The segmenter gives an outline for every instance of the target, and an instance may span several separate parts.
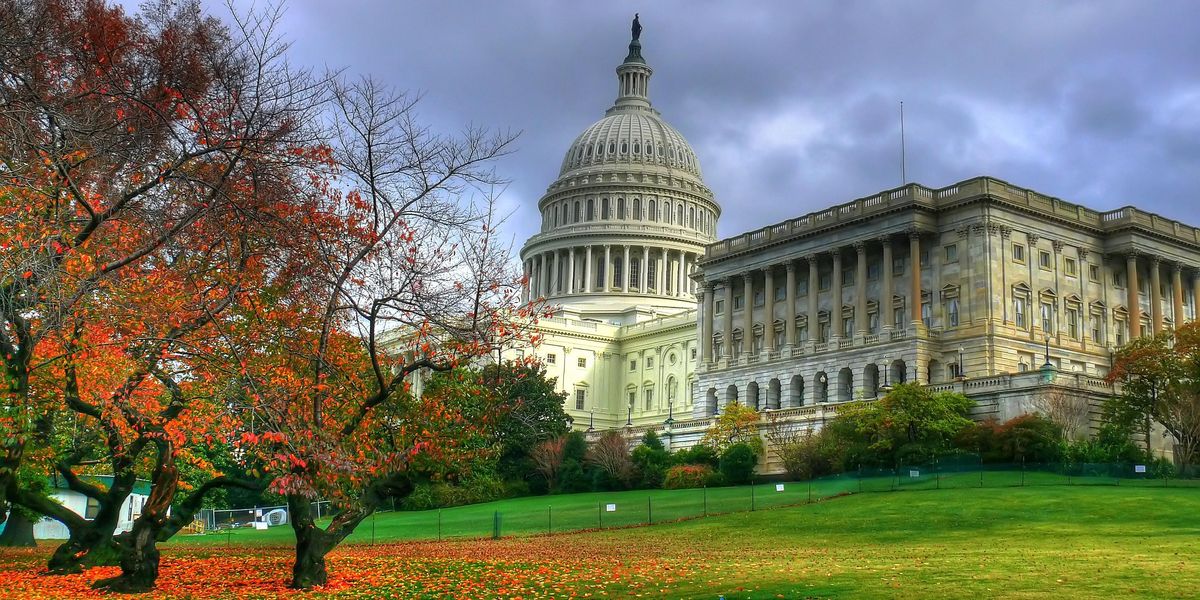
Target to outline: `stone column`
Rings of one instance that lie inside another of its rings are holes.
[[[909,299],[911,319],[915,327],[922,325],[921,303],[921,272],[920,249],[920,233],[912,230],[909,234],[910,244],[910,267],[911,271],[910,282],[911,286]]]
[[[1137,256],[1136,252],[1132,252],[1127,255],[1127,309],[1129,321],[1128,325],[1129,329],[1129,340],[1140,337],[1140,323],[1141,313],[1138,286],[1138,279]]]
[[[629,289],[629,281],[631,272],[630,267],[630,245],[624,245],[624,251],[621,286],[623,293],[628,293]]]
[[[574,247],[570,247],[568,254],[568,279],[567,294],[574,294],[575,290],[575,261]]]
[[[664,296],[667,294],[666,285],[666,276],[665,272],[666,268],[666,262],[667,252],[665,248],[659,251],[660,255],[655,275],[655,286],[659,294]]]
[[[882,246],[882,285],[879,305],[881,330],[891,331],[893,322],[893,309],[892,305],[893,289],[893,251],[890,237],[884,235],[878,239]]]
[[[752,283],[753,276],[752,272],[747,272],[743,274],[744,287],[743,290],[744,294],[743,321],[743,352],[748,355],[753,352],[753,281]]]
[[[530,261],[527,259],[523,261],[523,275],[525,280],[522,289],[522,302],[529,302],[530,290],[531,276]]]
[[[600,293],[607,294],[608,290],[612,289],[612,245],[604,244],[604,268],[599,272],[604,278],[604,283],[601,284]]]
[[[584,270],[584,292],[589,294],[592,290],[593,282],[593,276],[592,272],[593,268],[592,245],[588,245],[586,248],[586,262]]]
[[[856,335],[861,337],[866,335],[868,331],[869,321],[867,313],[867,295],[866,290],[867,272],[866,246],[865,242],[859,241],[854,244],[857,255],[855,290],[856,299],[855,320]]]
[[[686,269],[687,265],[686,253],[681,249],[679,253],[678,270],[677,274],[678,280],[677,293],[680,297],[685,296],[688,290],[686,289],[687,275]]]
[[[842,335],[843,320],[842,317],[842,287],[841,254],[840,250],[836,249],[831,252],[833,264],[831,276],[831,292],[832,296],[831,309],[831,340],[840,339]]]
[[[818,296],[819,285],[818,254],[812,254],[805,258],[807,259],[809,270],[807,289],[808,299],[808,315],[807,313],[808,333],[810,342],[815,343],[819,340],[819,326],[818,313],[819,309]]]
[[[715,324],[714,319],[714,290],[712,284],[706,282],[702,288],[701,292],[703,308],[703,314],[701,318],[702,330],[702,334],[699,340],[701,347],[701,363],[705,364],[712,361],[712,336]]]
[[[775,299],[773,271],[772,267],[763,268],[764,278],[765,314],[763,322],[764,330],[764,347],[768,352],[775,349],[774,326],[773,327],[774,315],[774,297]]]
[[[795,333],[796,310],[795,309],[795,290],[796,286],[795,265],[794,261],[790,260],[786,263],[785,296],[785,344],[790,348],[796,344]]]
[[[725,278],[724,309],[724,330],[723,335],[724,343],[724,353],[726,357],[732,357],[733,337],[733,276]]]
[[[553,274],[551,278],[551,294],[556,295],[560,293],[561,287],[560,252],[558,249],[553,252],[553,257],[552,264]]]
[[[640,285],[640,292],[644,294],[648,293],[649,269],[649,249],[647,246],[643,246],[643,256],[639,275]]]
[[[1177,263],[1173,267],[1172,272],[1173,322],[1177,330],[1184,322],[1183,313],[1182,266]]]
[[[1200,269],[1195,269],[1193,272],[1193,320],[1200,320]]]
[[[1163,319],[1161,289],[1161,281],[1160,277],[1161,269],[1160,259],[1157,257],[1152,257],[1151,262],[1151,288],[1150,292],[1151,304],[1152,325],[1154,335],[1163,331]]]

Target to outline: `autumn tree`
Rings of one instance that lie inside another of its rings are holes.
[[[458,136],[437,136],[415,119],[416,98],[394,93],[371,79],[336,84],[331,111],[329,141],[337,177],[314,184],[316,206],[291,224],[296,246],[288,263],[296,275],[262,299],[270,307],[240,336],[254,341],[238,345],[236,360],[245,366],[244,391],[260,429],[244,434],[242,446],[272,479],[272,490],[287,497],[297,548],[291,585],[304,589],[327,581],[325,556],[387,499],[409,494],[417,473],[461,455],[459,442],[472,428],[491,427],[495,419],[482,417],[468,421],[445,399],[412,393],[411,382],[425,372],[450,370],[491,354],[499,346],[529,343],[532,314],[518,303],[521,281],[503,244],[498,243],[492,188],[499,183],[487,163],[508,151],[513,137],[470,128]],[[318,527],[310,507],[314,497],[332,498],[338,508],[328,526]]]
[[[192,440],[220,428],[200,417],[197,400],[215,407],[213,390],[191,383],[193,359],[215,332],[214,325],[255,283],[240,276],[257,261],[250,231],[267,231],[263,214],[277,215],[295,164],[322,159],[304,127],[323,92],[319,82],[290,70],[282,61],[283,46],[269,35],[271,14],[252,16],[231,30],[201,13],[196,2],[148,4],[136,18],[96,0],[24,0],[0,6],[0,162],[5,178],[0,183],[0,351],[4,353],[3,456],[0,460],[0,500],[12,500],[65,521],[72,532],[89,531],[56,555],[75,562],[112,543],[110,524],[138,473],[153,473],[155,487],[133,534],[121,543],[123,575],[104,585],[123,592],[149,589],[158,570],[153,541],[175,525],[165,514],[178,491],[178,463]],[[17,475],[31,452],[81,493],[100,502],[102,518],[86,522],[33,494]],[[108,461],[115,483],[106,490],[84,481],[75,470]],[[65,435],[60,425],[82,420],[88,435]]]
[[[531,451],[531,458],[535,470],[546,482],[548,491],[556,489],[559,470],[562,466],[564,458],[564,449],[567,440],[565,436],[539,442]]]
[[[933,392],[918,383],[904,383],[897,385],[882,398],[874,402],[852,403],[839,407],[837,416],[825,426],[837,445],[841,446],[851,464],[865,463],[886,466],[930,460],[950,450],[956,437],[972,423],[968,416],[973,401],[957,392]]]
[[[593,483],[602,483],[593,487],[617,489],[630,487],[634,474],[634,465],[632,460],[628,441],[621,431],[615,430],[607,430],[601,434],[589,444],[585,457],[585,461],[597,474],[598,481]]]
[[[1036,395],[1032,400],[1032,408],[1059,426],[1066,441],[1072,441],[1087,437],[1091,407],[1087,397],[1076,389],[1057,386],[1048,386]]]
[[[739,443],[749,444],[758,454],[762,455],[763,445],[759,432],[760,416],[756,410],[750,407],[736,402],[732,402],[726,406],[724,412],[717,416],[700,442],[716,450],[718,454],[731,445]]]
[[[1152,423],[1160,426],[1175,440],[1175,461],[1186,472],[1194,471],[1200,446],[1200,323],[1193,321],[1180,326],[1175,331],[1134,339],[1116,353],[1109,380],[1121,384],[1120,392],[1111,399],[1106,407],[1106,418],[1139,423],[1147,455],[1151,454]]]

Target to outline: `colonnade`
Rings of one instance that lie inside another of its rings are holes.
[[[526,277],[525,302],[541,297],[596,293],[635,293],[677,297],[694,296],[696,284],[689,276],[697,269],[696,263],[701,254],[683,249],[626,244],[594,244],[556,248],[531,254],[524,259],[524,272]]]
[[[793,348],[799,341],[796,337],[797,260],[788,260],[780,264],[770,265],[723,278],[706,280],[701,290],[703,307],[700,328],[702,362],[712,362],[715,330],[715,293],[718,282],[723,288],[722,355],[730,358],[734,353],[734,284],[740,279],[742,298],[742,353],[754,353],[754,304],[756,288],[764,292],[763,346],[770,349],[777,348],[774,324],[776,282],[782,268],[785,283],[783,345]],[[843,263],[848,260],[855,260],[854,329],[850,335],[861,336],[869,334],[867,275],[867,244],[876,243],[882,247],[881,284],[878,300],[879,322],[883,330],[891,329],[893,323],[884,317],[891,306],[895,285],[893,270],[894,250],[892,236],[882,236],[876,240],[854,242],[852,255],[839,246],[822,253],[813,253],[801,259],[807,264],[808,327],[814,332],[818,326],[821,263],[826,260],[832,263],[829,288],[830,306],[830,343],[843,337]],[[908,234],[908,282],[910,287],[907,304],[911,324],[922,323],[921,300],[921,232],[913,231]]]
[[[1162,273],[1164,266],[1169,266],[1171,275],[1171,304],[1176,326],[1182,323],[1184,317],[1183,306],[1183,265],[1179,263],[1166,264],[1159,256],[1148,256],[1150,280],[1149,285],[1151,332],[1135,330],[1141,326],[1142,312],[1140,301],[1139,265],[1141,253],[1135,251],[1126,254],[1126,279],[1127,295],[1126,308],[1129,318],[1130,336],[1135,337],[1149,333],[1157,334],[1165,331],[1162,291]],[[1200,266],[1193,272],[1193,301],[1195,308],[1193,319],[1200,318]]]

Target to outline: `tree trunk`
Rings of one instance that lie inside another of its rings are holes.
[[[0,547],[36,547],[33,531],[34,522],[27,518],[23,512],[10,506],[9,515],[5,523],[4,530],[0,535]]]
[[[294,495],[288,497],[289,517],[296,539],[296,551],[291,588],[308,590],[314,586],[327,584],[328,579],[325,556],[331,548],[328,542],[325,532],[316,527],[309,498]]]
[[[153,590],[159,573],[160,554],[156,546],[159,533],[169,522],[169,509],[178,489],[179,473],[174,464],[175,457],[172,444],[168,441],[156,440],[158,451],[151,492],[143,508],[143,512],[135,521],[132,529],[127,536],[121,536],[120,557],[121,574],[115,577],[99,580],[93,584],[93,588],[122,593],[143,593]]]

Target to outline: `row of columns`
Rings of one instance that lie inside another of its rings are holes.
[[[1127,278],[1127,309],[1129,317],[1130,337],[1138,337],[1145,332],[1140,332],[1142,311],[1140,306],[1139,269],[1139,253],[1133,251],[1126,256]],[[1161,274],[1163,262],[1158,256],[1150,257],[1150,301],[1152,334],[1164,332],[1164,323]],[[1183,322],[1183,265],[1174,263],[1171,270],[1172,282],[1172,307],[1177,326]],[[1193,318],[1200,318],[1200,268],[1193,277],[1194,302],[1196,303],[1196,313]]]
[[[652,289],[659,295],[678,297],[693,295],[695,285],[690,276],[696,269],[698,254],[687,250],[641,246],[604,244],[554,249],[528,256],[524,262],[526,284],[524,300],[528,302],[536,298],[597,292],[607,293],[619,290],[623,293],[635,292],[645,294]],[[631,265],[634,260],[638,261],[639,269],[637,280],[631,285]],[[648,268],[652,257],[656,260],[653,274]],[[614,278],[618,265],[621,269],[620,282]],[[597,275],[603,279],[599,283],[596,279]]]
[[[733,321],[734,277],[740,277],[743,282],[743,323],[742,352],[753,353],[753,318],[754,282],[756,271],[762,271],[764,281],[764,307],[767,317],[764,321],[764,345],[768,348],[775,348],[774,316],[776,264],[727,278],[724,284],[723,336],[725,343],[723,353],[726,357],[733,355]],[[868,330],[867,307],[867,241],[853,243],[856,259],[855,286],[856,335],[866,335]],[[912,324],[921,323],[921,293],[920,232],[912,230],[909,234],[910,276],[910,315]],[[842,291],[842,248],[835,248],[829,252],[833,262],[830,289],[834,301],[830,311],[831,339],[841,338],[843,326],[841,305]],[[700,324],[702,362],[712,362],[712,340],[714,332],[714,299],[715,281],[706,281],[701,291],[703,312]],[[883,236],[876,241],[883,247],[882,282],[879,301],[880,323],[884,331],[891,328],[890,321],[883,317],[893,295],[893,249],[891,236]],[[796,262],[790,260],[785,263],[786,320],[784,345],[795,346]],[[813,254],[803,258],[808,264],[808,312],[811,328],[817,325],[819,282],[819,254]]]

